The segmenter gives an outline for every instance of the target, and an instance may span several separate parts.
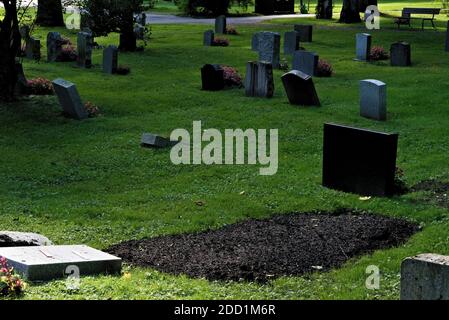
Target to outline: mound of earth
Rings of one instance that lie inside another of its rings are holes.
[[[449,209],[449,182],[446,182],[438,180],[433,179],[429,180],[422,181],[411,188],[413,192],[423,191],[429,193],[425,199],[425,201],[432,203],[433,202],[442,207]]]
[[[125,242],[113,246],[106,251],[122,258],[126,262],[136,266],[149,267],[175,275],[184,274],[193,277],[202,277],[212,280],[235,280],[264,281],[284,275],[298,275],[317,270],[327,270],[340,266],[352,257],[371,252],[375,250],[400,245],[420,229],[417,225],[404,220],[371,214],[363,214],[347,211],[343,213],[299,213],[275,216],[269,219],[258,220],[254,219],[226,226],[220,229],[190,234],[179,234]]]

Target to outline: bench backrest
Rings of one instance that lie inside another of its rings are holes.
[[[402,12],[402,16],[405,17],[410,17],[410,14],[430,14],[434,15],[439,14],[441,9],[439,8],[403,8]]]

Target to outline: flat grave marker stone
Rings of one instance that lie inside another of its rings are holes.
[[[162,136],[150,133],[144,133],[141,138],[141,145],[142,147],[153,148],[163,148],[170,147],[175,145],[179,142],[177,141],[171,141],[170,139],[163,137]]]

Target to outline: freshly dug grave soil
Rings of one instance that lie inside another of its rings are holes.
[[[126,262],[136,266],[149,267],[175,275],[184,274],[193,277],[202,277],[212,280],[243,280],[264,282],[272,278],[284,275],[298,275],[317,270],[327,270],[339,266],[352,257],[371,252],[377,249],[398,246],[419,230],[418,225],[402,220],[383,216],[345,211],[338,213],[299,213],[275,216],[269,219],[259,220],[250,220],[226,226],[218,230],[213,230],[192,234],[180,234],[126,242],[112,246],[107,251],[122,258]]]
[[[430,203],[435,203],[440,206],[449,209],[449,182],[447,182],[431,179],[433,180],[428,180],[422,181],[412,187],[412,192],[417,192],[422,191],[427,192],[427,196],[424,200]]]

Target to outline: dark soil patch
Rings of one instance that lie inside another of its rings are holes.
[[[419,229],[417,225],[404,220],[371,214],[363,214],[346,210],[339,213],[309,213],[278,215],[269,219],[259,220],[254,219],[226,226],[218,230],[213,230],[192,234],[180,234],[126,242],[112,246],[107,251],[122,258],[126,262],[136,266],[149,267],[172,274],[185,274],[192,277],[202,277],[212,280],[235,280],[264,281],[283,275],[298,275],[317,270],[327,270],[340,266],[352,257],[364,254],[379,249],[397,246],[403,243]]]
[[[442,181],[433,179],[429,180],[426,180],[419,183],[412,187],[412,192],[418,192],[423,191],[427,193],[427,195],[424,200],[427,202],[434,203],[442,207],[449,209],[449,182]]]

